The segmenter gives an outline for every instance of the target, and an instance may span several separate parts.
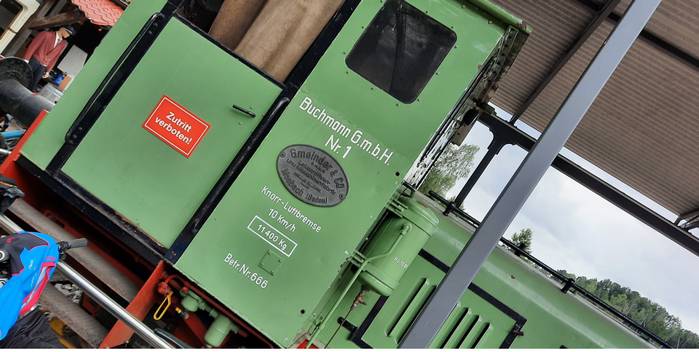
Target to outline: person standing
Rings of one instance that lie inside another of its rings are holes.
[[[33,39],[24,52],[23,59],[29,63],[33,73],[33,78],[30,89],[33,91],[37,90],[40,79],[47,76],[51,71],[59,58],[67,46],[66,39],[70,36],[76,33],[75,29],[70,26],[65,26],[55,31],[47,31],[41,32]]]

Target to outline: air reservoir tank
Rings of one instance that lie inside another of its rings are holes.
[[[430,210],[418,203],[416,199],[411,196],[402,195],[393,201],[389,208],[388,217],[376,230],[371,241],[367,246],[364,253],[367,258],[377,256],[381,257],[371,261],[360,275],[359,279],[370,288],[382,295],[389,296],[407,270],[412,262],[429,239],[439,223],[438,217]],[[380,256],[390,251],[390,255]]]

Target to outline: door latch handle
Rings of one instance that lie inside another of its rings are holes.
[[[255,118],[256,116],[256,114],[252,111],[248,109],[244,108],[234,104],[233,106],[232,104],[232,108],[241,113],[251,118]]]

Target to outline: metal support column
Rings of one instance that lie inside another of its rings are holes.
[[[507,144],[503,138],[499,138],[493,133],[493,139],[489,145],[486,153],[479,163],[478,165],[452,203],[456,208],[460,208],[465,199],[473,188],[482,175],[485,170],[489,166],[493,159],[502,149]],[[451,207],[447,207],[444,212],[446,216],[452,209]]]
[[[401,348],[423,348],[428,346],[470,284],[484,262],[497,244],[500,238],[564,145],[654,12],[661,0],[643,0],[633,2],[579,80],[531,151],[524,160],[485,217],[481,225],[474,234],[420,314],[401,343]]]

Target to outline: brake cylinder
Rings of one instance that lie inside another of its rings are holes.
[[[418,203],[415,198],[402,195],[393,201],[389,209],[388,217],[376,230],[364,252],[367,258],[378,257],[368,264],[359,278],[365,285],[382,295],[389,296],[397,286],[408,268],[434,232],[439,222],[438,218],[432,211]]]

